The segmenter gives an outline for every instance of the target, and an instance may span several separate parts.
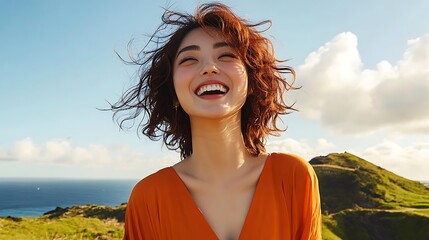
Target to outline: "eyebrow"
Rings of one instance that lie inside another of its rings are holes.
[[[213,48],[228,47],[230,46],[225,42],[217,42],[219,43],[215,43],[213,46]]]
[[[176,56],[176,57],[180,55],[183,52],[187,51],[191,51],[200,50],[201,48],[197,45],[191,45],[187,46],[179,50]],[[213,48],[228,47],[229,45],[225,42],[218,42],[214,44],[213,43]]]

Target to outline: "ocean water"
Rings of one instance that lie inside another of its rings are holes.
[[[59,179],[31,179],[9,178],[0,178],[0,216],[13,216],[17,217],[24,216],[39,216],[48,211],[55,209],[57,206],[62,207],[67,207],[77,205],[95,204],[111,206],[117,206],[128,201],[129,195],[133,187],[139,180],[81,180]]]

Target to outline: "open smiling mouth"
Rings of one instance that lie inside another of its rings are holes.
[[[208,85],[204,85],[198,88],[197,88],[195,92],[197,96],[216,95],[222,94],[226,94],[229,90],[227,87],[220,84],[210,84]]]

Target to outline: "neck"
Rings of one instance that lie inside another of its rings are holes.
[[[193,152],[189,159],[190,162],[196,172],[204,173],[205,176],[210,177],[232,174],[244,166],[247,160],[254,157],[247,152],[244,142],[241,130],[241,117],[239,113],[230,117],[219,120],[217,119],[210,119],[192,118],[191,121],[192,142]]]

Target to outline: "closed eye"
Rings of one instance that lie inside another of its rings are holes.
[[[187,62],[192,61],[197,61],[197,59],[193,57],[186,57],[184,58],[179,61],[179,65],[180,65]]]

